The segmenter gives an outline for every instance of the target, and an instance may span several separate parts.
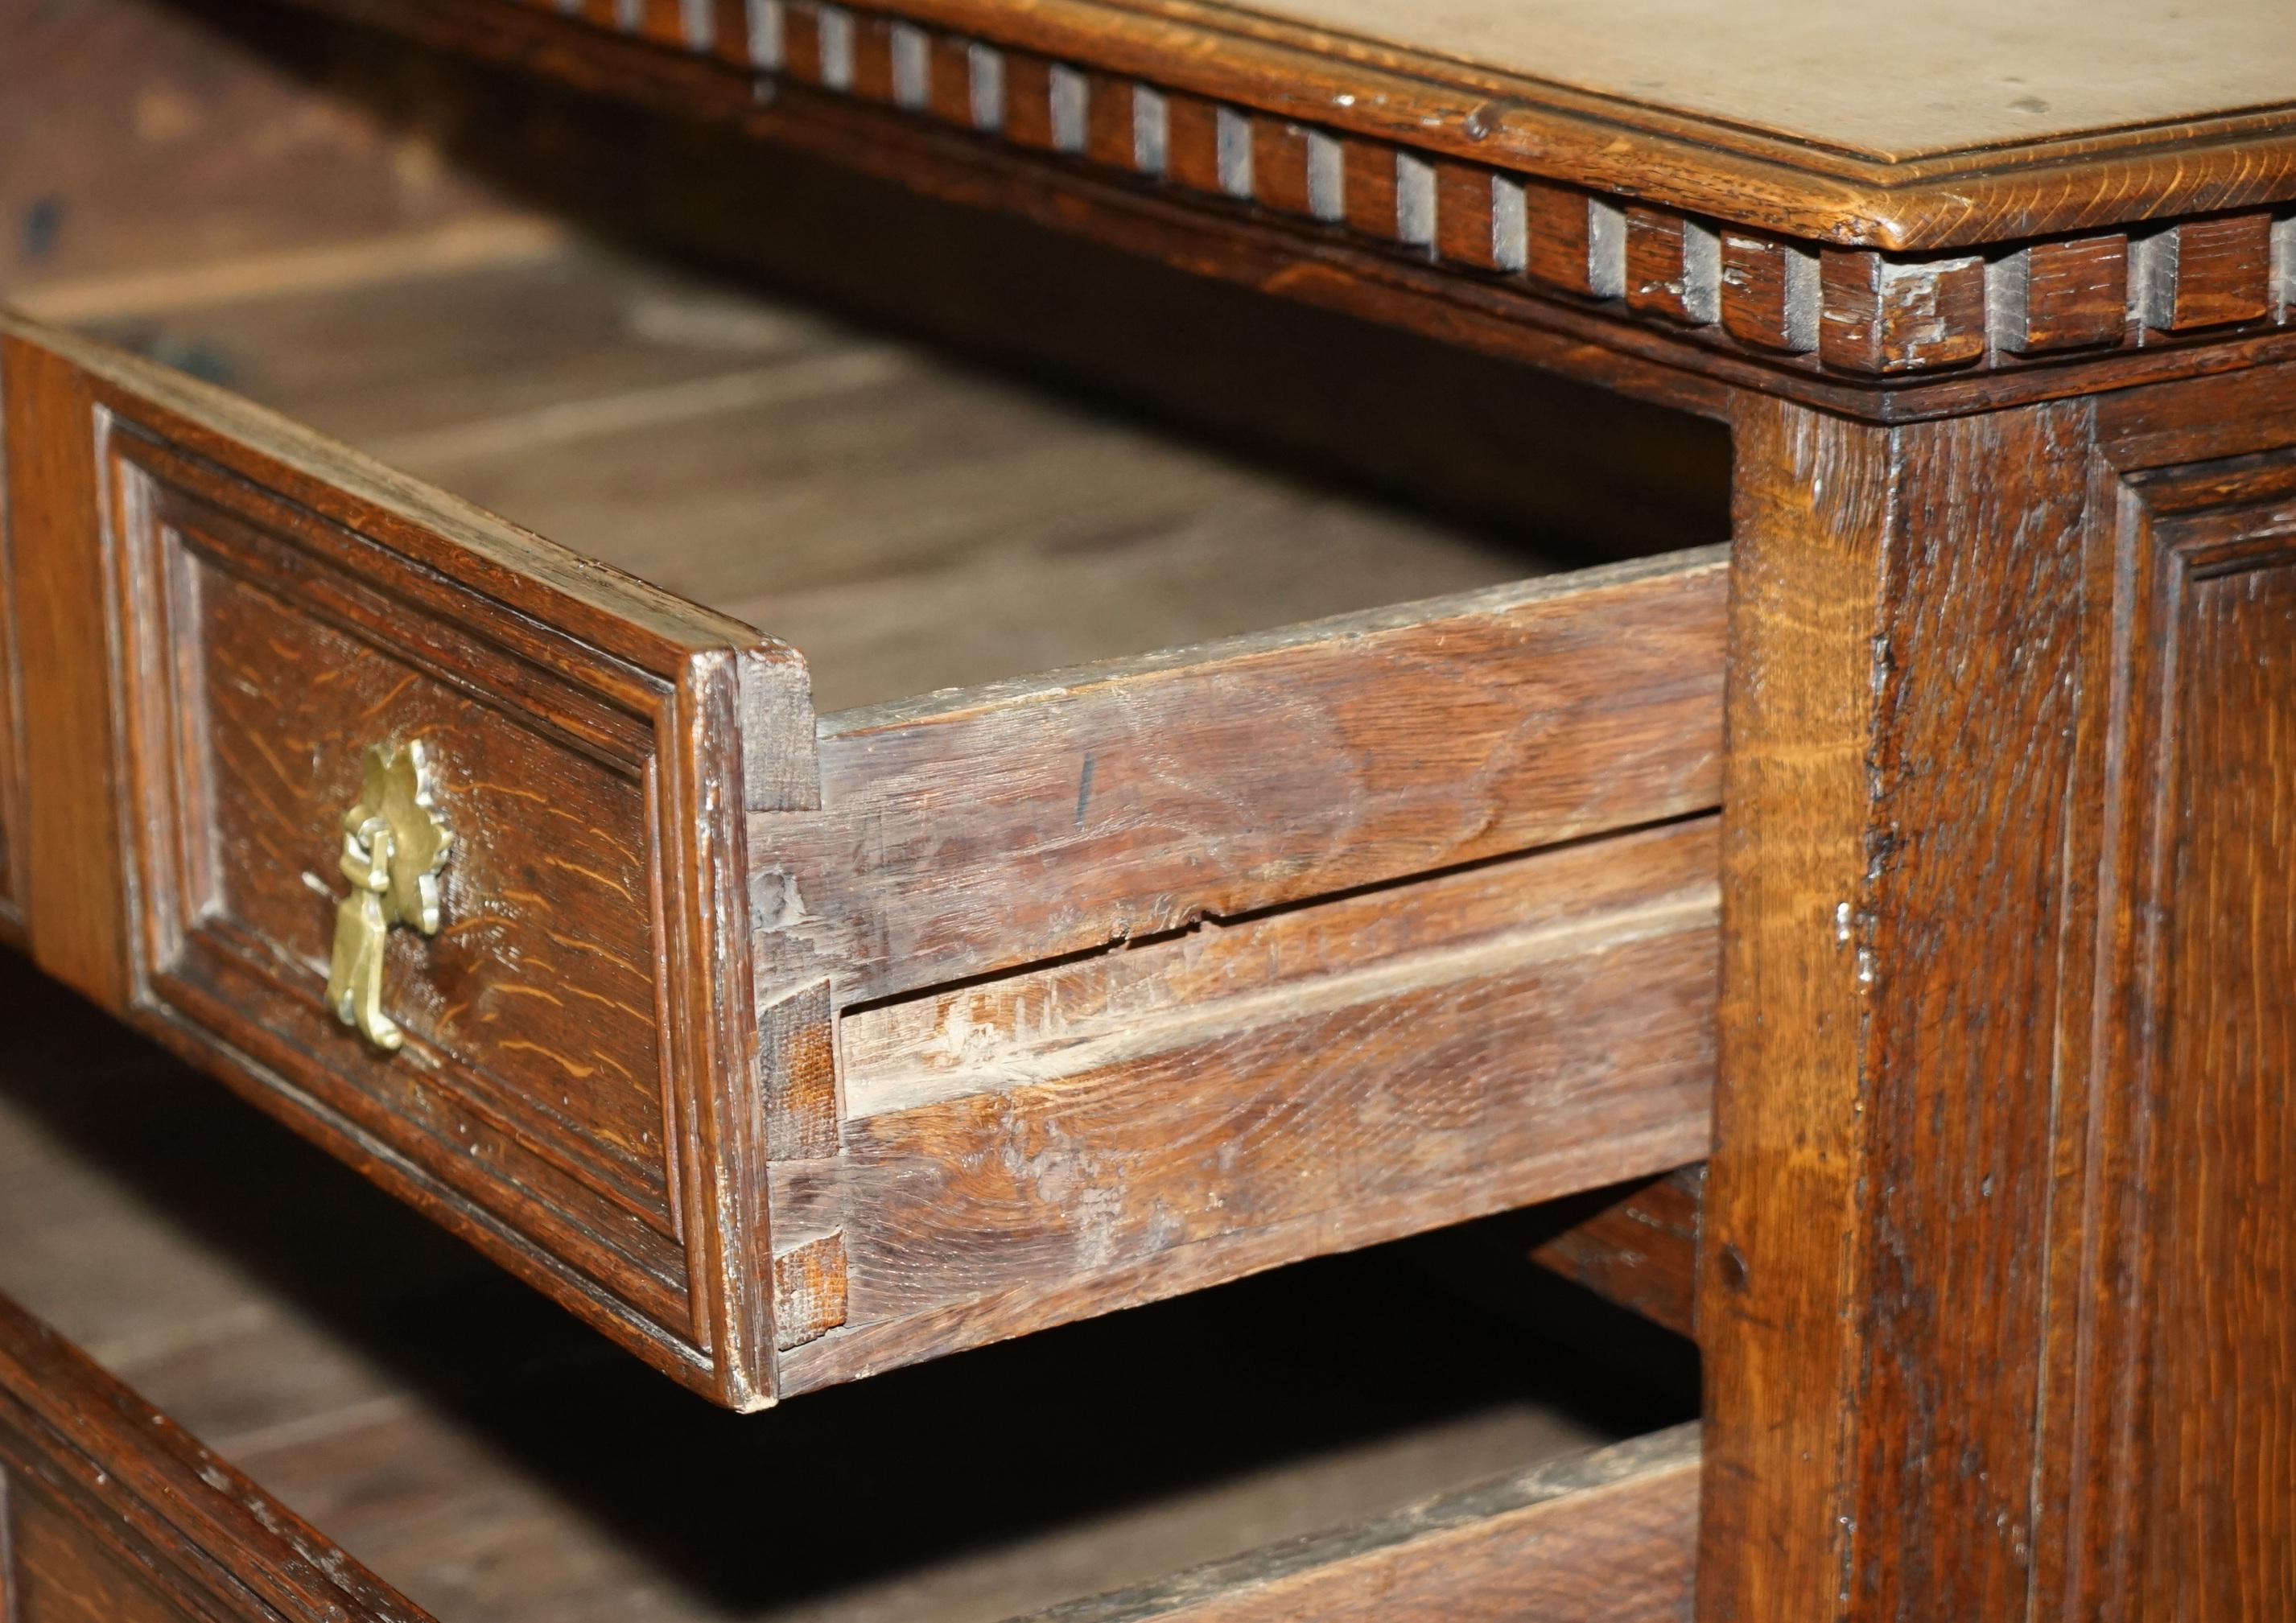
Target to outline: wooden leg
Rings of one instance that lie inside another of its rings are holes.
[[[1709,1394],[1701,1618],[2259,1619],[2296,1616],[2296,1115],[2284,1108],[2296,1037],[2296,373],[2267,370],[1903,428],[1864,427],[1768,401],[1741,411],[1725,853],[1722,1065],[1701,1286]]]

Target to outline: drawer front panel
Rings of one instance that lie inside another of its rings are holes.
[[[0,1298],[0,1623],[429,1623],[428,1615],[397,1595],[287,1511],[4,1298]]]
[[[141,744],[131,788],[141,818],[144,942],[154,995],[248,1046],[292,1045],[331,1104],[380,1131],[408,1126],[435,1141],[407,1147],[482,1201],[505,1183],[528,1201],[558,1247],[655,1317],[680,1324],[683,1311],[652,953],[652,846],[644,767],[648,730],[440,624],[409,626],[409,605],[386,590],[390,567],[348,537],[296,537],[299,517],[120,425],[111,435],[127,593],[145,606],[129,629],[131,734]],[[335,1017],[324,1000],[341,897],[345,809],[360,802],[365,750],[422,740],[452,845],[439,875],[441,929],[386,932],[382,997],[405,1045],[390,1053]]]
[[[742,627],[593,566],[212,392],[92,347],[20,330],[4,351],[39,433],[93,447],[85,477],[49,481],[41,543],[101,583],[110,651],[111,813],[121,857],[123,988],[112,1000],[665,1368],[728,1402],[758,1398],[750,1361],[769,1338],[760,1272],[746,917],[743,733],[749,711],[766,717],[760,744],[804,708],[802,666]],[[101,941],[81,941],[53,969],[88,988]],[[101,740],[63,740],[53,754],[84,775]],[[768,795],[804,778],[760,771]]]

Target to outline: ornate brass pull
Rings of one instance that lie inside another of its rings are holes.
[[[453,836],[433,805],[425,746],[417,739],[397,750],[373,745],[365,752],[362,797],[343,816],[344,842],[339,866],[354,888],[339,904],[326,1002],[343,1023],[355,1027],[381,1051],[394,1052],[402,1045],[402,1030],[381,1010],[381,979],[389,927],[406,923],[427,935],[435,934],[442,923],[438,874],[447,858]]]

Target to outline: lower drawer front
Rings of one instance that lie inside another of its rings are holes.
[[[222,395],[90,345],[19,324],[3,331],[16,534],[49,622],[86,621],[111,656],[44,665],[28,715],[50,774],[29,801],[35,951],[45,966],[135,1018],[681,1380],[735,1407],[1271,1266],[1683,1164],[1704,1155],[1712,1054],[1724,560],[1715,552],[1462,597],[1044,678],[816,718],[798,657],[751,629],[587,562]]]
[[[0,1623],[426,1623],[425,1614],[397,1595],[284,1508],[5,1298],[0,1298]]]

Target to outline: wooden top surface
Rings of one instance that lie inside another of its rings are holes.
[[[2159,0],[1258,0],[1235,9],[1344,34],[1745,130],[1764,132],[1883,163],[2120,133],[2274,108],[2296,111],[2296,6],[2284,0],[2213,0],[2176,6]]]
[[[2277,0],[873,0],[872,9],[1199,94],[1789,235],[1889,250],[1942,249],[2296,200],[2296,5]]]

